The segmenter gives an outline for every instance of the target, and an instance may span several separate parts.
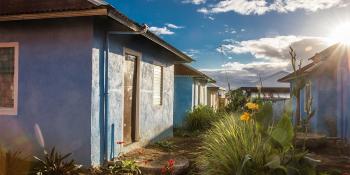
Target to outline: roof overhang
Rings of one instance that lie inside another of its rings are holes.
[[[103,1],[95,0],[85,0],[94,6],[92,7],[89,6],[82,9],[77,8],[72,10],[61,9],[49,10],[45,11],[41,10],[42,11],[23,12],[7,14],[0,14],[0,22],[9,21],[16,21],[29,20],[42,19],[65,18],[75,17],[98,16],[107,16],[127,27],[132,31],[141,31],[144,27],[133,21],[126,16],[121,13],[113,7],[107,3]],[[176,62],[178,63],[185,63],[192,62],[193,59],[179,50],[168,43],[156,35],[149,31],[145,32],[147,33],[141,34],[146,38],[179,57],[181,61]]]
[[[174,69],[175,75],[180,76],[190,76],[197,79],[202,79],[207,81],[211,83],[216,83],[216,81],[212,78],[200,71],[188,65],[184,64],[176,64]]]

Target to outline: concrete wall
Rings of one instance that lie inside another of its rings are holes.
[[[114,35],[110,37],[110,49],[108,67],[109,71],[108,84],[108,131],[107,135],[108,153],[109,159],[118,155],[119,151],[125,152],[146,144],[150,142],[158,140],[162,138],[172,136],[173,116],[174,77],[174,58],[158,46],[139,35],[130,36],[122,35]],[[141,54],[140,73],[141,80],[140,83],[139,121],[140,129],[139,131],[141,139],[137,142],[122,148],[114,143],[123,140],[123,111],[124,107],[123,100],[124,96],[123,81],[124,48],[128,48]],[[101,72],[101,60],[103,57],[103,51],[101,52],[103,45],[103,39],[105,31],[101,25],[95,25],[94,39],[93,76],[93,104],[94,111],[99,111],[101,105],[100,102],[101,96],[96,95],[101,91],[101,76],[97,74]],[[153,73],[154,65],[159,65],[163,66],[163,102],[161,106],[153,105]],[[92,127],[92,154],[93,164],[99,164],[101,153],[100,146],[104,139],[98,134],[101,130],[101,124],[94,123]],[[99,114],[97,112],[92,115],[93,122],[101,122]],[[110,29],[114,31],[119,29]]]
[[[206,80],[198,79],[195,78],[194,80],[194,84],[193,101],[193,106],[203,105],[207,105],[207,82]]]
[[[192,109],[193,97],[193,78],[188,76],[175,76],[175,87],[174,108],[174,127],[179,128],[183,126],[184,126],[185,119],[186,115],[187,112]]]
[[[64,19],[40,20],[9,22],[0,22],[0,42],[19,42],[19,80],[18,115],[14,116],[0,116],[0,144],[9,147],[10,149],[23,151],[35,154],[44,152],[40,148],[35,136],[34,129],[36,123],[41,129],[47,149],[50,149],[55,146],[58,151],[65,153],[72,152],[72,157],[76,159],[79,163],[86,164],[90,164],[90,128],[91,122],[90,118],[91,112],[91,75],[92,65],[91,61],[92,35],[92,22],[90,18],[76,18],[72,19]]]
[[[215,109],[215,110],[218,109],[219,105],[219,100],[218,89],[212,88],[207,88],[207,105]]]

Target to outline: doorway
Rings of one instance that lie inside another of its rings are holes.
[[[125,145],[127,145],[137,141],[138,133],[138,76],[139,70],[138,66],[139,58],[136,54],[133,54],[125,53],[124,70],[124,103],[123,126],[123,140],[125,143]]]

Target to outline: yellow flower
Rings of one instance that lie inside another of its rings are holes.
[[[245,105],[248,109],[253,110],[259,110],[259,105],[258,104],[249,102],[250,103],[248,103]]]
[[[240,120],[243,121],[248,121],[250,118],[250,114],[248,112],[244,112],[240,117]]]

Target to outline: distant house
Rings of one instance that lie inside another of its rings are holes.
[[[349,106],[350,102],[350,51],[349,47],[341,44],[336,44],[326,49],[309,59],[310,63],[302,68],[300,72],[307,83],[301,92],[300,112],[303,119],[306,115],[306,105],[308,101],[312,100],[312,106],[316,113],[311,120],[312,128],[314,132],[326,134],[329,136],[335,136],[346,139],[350,139],[350,110]],[[288,82],[292,84],[295,82],[294,74],[290,74],[278,80],[281,82]],[[293,111],[296,112],[296,101],[293,97]]]
[[[219,86],[213,83],[209,83],[207,87],[207,105],[213,107],[215,110],[221,108],[225,106],[227,100],[226,99],[226,89]]]
[[[213,82],[215,81],[203,73],[185,64],[175,64],[175,86],[174,109],[174,127],[182,127],[185,119],[186,113],[194,107],[200,105],[207,105],[208,98],[207,95],[207,85],[209,82]]]
[[[125,152],[160,138],[172,136],[173,120],[174,74],[174,63],[190,62],[192,59],[147,30],[147,26],[142,26],[134,22],[106,3],[95,0],[37,0],[33,1],[23,0],[2,0],[0,8],[0,145],[8,146],[13,149],[25,150],[32,153],[43,152],[35,138],[39,138],[41,145],[45,144],[46,150],[55,146],[60,151],[65,153],[72,152],[74,158],[84,165],[97,165],[118,155],[120,150],[117,142],[126,142],[120,151]],[[197,103],[206,102],[202,97]],[[40,139],[40,130],[44,138]]]
[[[265,100],[270,100],[274,101],[281,100],[285,100],[290,98],[290,88],[286,87],[263,87],[259,89],[257,88],[259,87],[240,87],[239,89],[246,93],[248,97],[254,98],[258,98],[259,97]]]

